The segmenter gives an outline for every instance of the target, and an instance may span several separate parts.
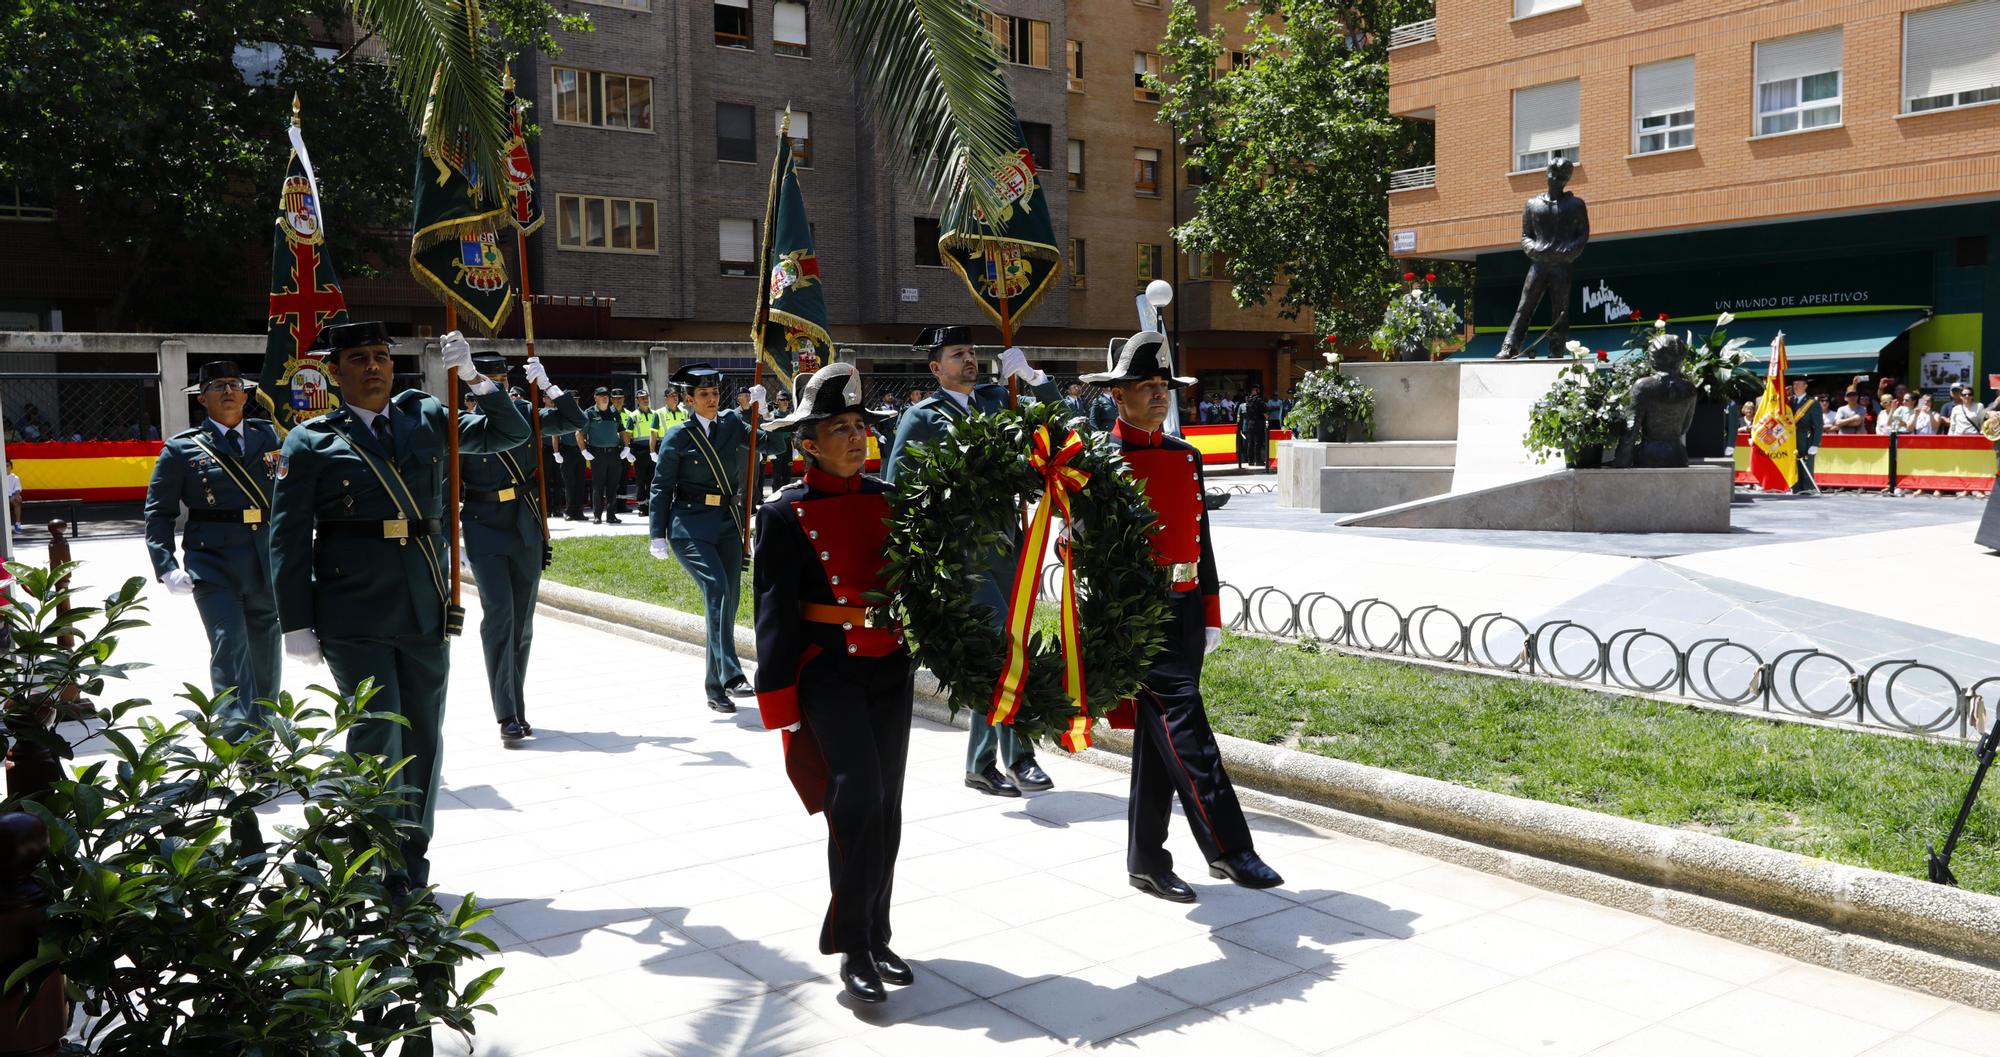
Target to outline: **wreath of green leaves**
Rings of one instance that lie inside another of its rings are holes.
[[[1070,426],[1063,404],[1052,402],[954,420],[945,439],[911,448],[898,458],[886,569],[917,660],[932,671],[948,693],[950,707],[987,711],[1004,661],[1003,616],[975,598],[979,578],[1000,565],[1002,596],[1011,586],[1022,504],[1037,503],[1045,483],[1028,458],[1033,430],[1053,428],[1058,442]],[[1075,565],[1087,708],[1099,718],[1135,692],[1153,656],[1164,643],[1170,596],[1166,572],[1154,562],[1149,537],[1157,519],[1109,435],[1078,431],[1086,446],[1071,463],[1091,475],[1088,484],[1071,498],[1070,559]],[[1036,631],[1030,642],[1030,668],[1013,729],[1027,738],[1051,740],[1066,727],[1075,710],[1063,690],[1063,662],[1056,636]],[[1043,603],[1059,601],[1059,593],[1044,589]]]

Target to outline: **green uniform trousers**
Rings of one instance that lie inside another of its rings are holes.
[[[1023,737],[1010,725],[995,726],[989,722],[985,709],[970,709],[970,733],[966,758],[966,773],[977,774],[998,762],[1011,773],[1036,760],[1032,740]],[[1001,631],[1004,640],[1004,626],[1007,607],[1005,584],[1011,584],[1014,567],[1014,553],[1005,551],[992,568],[975,577],[975,602],[989,607],[994,614],[993,622]]]
[[[687,538],[671,538],[671,550],[684,569],[698,582],[702,592],[706,631],[706,673],[704,686],[709,700],[723,699],[725,684],[744,676],[737,653],[734,634],[739,602],[743,557],[741,548],[735,537],[731,536],[720,542]]]
[[[496,722],[516,719],[526,723],[524,685],[533,634],[533,621],[541,577],[540,555],[518,547],[514,552],[470,557],[470,563],[479,594],[481,610],[480,635]]]
[[[418,826],[403,833],[404,875],[415,888],[427,886],[430,868],[427,853],[434,827],[442,748],[441,730],[449,670],[449,643],[440,636],[403,636],[390,638],[355,637],[322,639],[321,648],[341,694],[353,694],[362,680],[373,677],[379,689],[366,706],[368,711],[398,714],[408,720],[408,727],[386,720],[368,720],[351,729],[346,749],[353,752],[381,755],[391,764],[409,757],[399,776],[407,802],[393,816]]]
[[[254,726],[262,723],[263,709],[255,703],[260,698],[274,698],[280,691],[282,640],[276,603],[267,571],[238,561],[229,567],[230,580],[221,582],[211,579],[212,569],[193,584],[193,599],[207,635],[211,658],[211,685],[216,693],[234,687],[237,694],[221,713],[225,718]],[[234,740],[249,733],[250,727],[236,727],[228,736]]]

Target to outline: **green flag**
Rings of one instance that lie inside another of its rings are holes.
[[[256,398],[267,410],[281,436],[303,420],[331,411],[340,404],[320,360],[308,354],[323,328],[348,322],[343,292],[324,242],[324,224],[316,183],[297,118],[296,113],[289,131],[291,151],[273,231],[267,325],[267,342]]]
[[[477,162],[466,156],[465,136],[440,134],[432,117],[437,113],[436,87],[424,122],[425,136],[417,157],[413,191],[414,213],[409,263],[413,277],[487,335],[495,334],[506,319],[516,298],[496,238],[497,227],[509,221],[510,210],[481,196]]]
[[[810,351],[815,362],[822,365],[831,361],[834,345],[829,331],[822,278],[788,135],[791,114],[788,108],[780,124],[778,149],[767,208],[768,233],[764,253],[767,307],[761,335],[753,334],[753,341],[762,338],[762,348],[787,383],[798,368],[800,352]]]
[[[941,260],[961,276],[982,308],[1006,330],[1031,311],[1060,275],[1063,257],[1056,245],[1052,220],[1037,173],[1036,162],[1016,121],[1017,151],[996,162],[986,177],[1002,206],[998,218],[989,218],[967,195],[948,213],[939,242]]]

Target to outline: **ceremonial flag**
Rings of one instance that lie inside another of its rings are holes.
[[[759,313],[761,324],[751,335],[788,387],[791,374],[831,362],[834,344],[829,331],[822,278],[796,170],[789,130],[794,116],[788,107],[780,120],[777,152],[766,211],[766,235],[762,252],[765,310]]]
[[[511,208],[495,205],[482,196],[476,160],[468,157],[463,132],[447,134],[437,127],[437,84],[423,121],[424,139],[417,157],[413,192],[414,210],[409,261],[412,276],[423,286],[453,306],[487,336],[496,333],[512,309],[515,294],[497,243],[496,229],[510,218]]]
[[[513,79],[509,71],[503,80],[503,103],[510,117],[510,134],[502,149],[505,170],[503,176],[510,198],[510,216],[516,226],[525,234],[532,234],[543,224],[544,216],[534,181],[535,177],[533,164],[525,139],[521,115],[527,104],[516,97]],[[519,264],[525,269],[525,261]]]
[[[1754,480],[1766,491],[1789,491],[1798,481],[1798,466],[1796,443],[1796,413],[1790,405],[1786,391],[1785,373],[1787,362],[1783,332],[1774,339],[1765,390],[1758,405],[1752,433],[1752,451],[1750,457],[1750,470]]]
[[[940,258],[965,281],[978,303],[1005,330],[1010,331],[1014,322],[1032,310],[1062,272],[1062,252],[1056,247],[1052,220],[1037,173],[1037,164],[1016,121],[1017,152],[997,160],[985,177],[1001,204],[999,216],[989,218],[969,195],[953,206],[939,241]]]
[[[269,413],[281,437],[300,422],[324,414],[340,404],[319,358],[308,355],[323,328],[348,322],[343,292],[325,245],[321,200],[300,126],[297,98],[288,135],[291,148],[273,231],[267,326],[267,342],[256,397]]]

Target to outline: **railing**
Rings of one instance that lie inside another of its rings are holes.
[[[1436,164],[1394,171],[1390,174],[1389,191],[1393,192],[1418,189],[1432,188],[1436,186],[1437,169]]]
[[[1395,27],[1391,30],[1388,47],[1392,49],[1408,45],[1432,41],[1438,37],[1436,18],[1432,18]]]

